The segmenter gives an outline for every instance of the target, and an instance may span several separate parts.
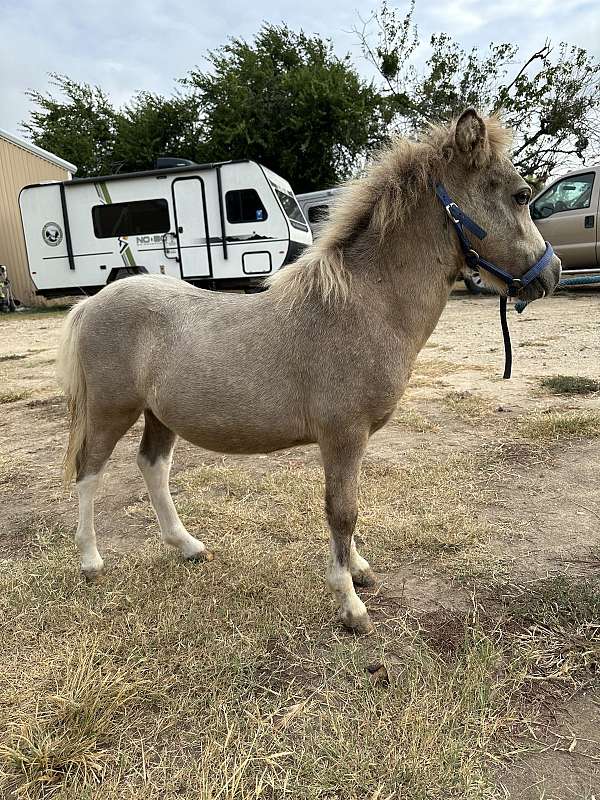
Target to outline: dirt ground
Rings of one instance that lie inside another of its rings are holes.
[[[477,455],[482,465],[478,475],[478,514],[491,532],[485,546],[485,558],[463,563],[459,582],[432,565],[426,557],[412,556],[392,570],[381,572],[382,587],[369,606],[376,626],[385,616],[386,603],[401,602],[417,615],[466,612],[472,603],[472,588],[493,580],[520,586],[558,575],[593,581],[600,577],[600,437],[587,435],[562,438],[526,436],[530,420],[543,420],[553,412],[599,414],[600,394],[556,396],[540,386],[541,377],[558,374],[600,379],[600,291],[573,292],[533,304],[521,315],[509,313],[514,352],[513,378],[502,381],[503,353],[496,299],[455,293],[418,362],[411,384],[395,418],[371,440],[367,462],[418,466],[424,456],[445,459]],[[0,316],[0,462],[6,474],[18,471],[19,481],[0,488],[0,556],[5,565],[33,557],[41,544],[31,531],[49,519],[74,530],[76,515],[75,498],[61,488],[60,465],[66,434],[65,404],[52,375],[62,313]],[[523,800],[589,800],[600,795],[600,688],[589,681],[583,690],[549,705],[544,723],[529,732],[538,745],[522,753],[516,743],[513,758],[503,760],[496,770],[498,795]],[[146,513],[129,513],[146,495],[135,465],[135,452],[140,436],[140,423],[119,444],[109,465],[101,498],[97,503],[97,527],[101,552],[109,566],[139,549],[156,526],[149,505]],[[204,465],[251,465],[258,470],[319,463],[315,446],[254,458],[224,457],[178,443],[173,474]],[[359,532],[368,541],[367,520]]]

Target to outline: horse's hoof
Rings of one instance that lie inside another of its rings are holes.
[[[368,568],[352,575],[353,582],[355,586],[366,587],[370,587],[376,584],[378,580],[376,575],[372,569]]]
[[[355,616],[349,613],[341,614],[340,617],[342,623],[346,629],[358,635],[366,635],[371,633],[375,629],[367,613],[361,616]]]
[[[87,584],[92,585],[96,584],[100,584],[103,580],[104,576],[104,569],[103,567],[99,569],[82,569],[81,572]]]
[[[186,555],[186,560],[193,563],[208,562],[212,561],[214,559],[214,555],[208,548],[197,553],[187,556]]]

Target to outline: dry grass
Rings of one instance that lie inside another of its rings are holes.
[[[479,493],[472,481],[474,465],[471,459],[454,457],[436,462],[403,467],[385,462],[367,460],[362,471],[360,510],[357,533],[368,537],[366,546],[380,567],[393,567],[407,554],[407,548],[430,556],[450,554],[475,545],[486,537],[486,528],[478,519],[473,506],[474,499]],[[257,476],[246,469],[231,466],[205,467],[186,473],[184,480],[185,495],[177,501],[185,523],[192,527],[201,527],[209,545],[218,547],[223,538],[247,536],[254,540],[267,538],[276,546],[282,543],[316,546],[320,542],[323,555],[328,538],[323,515],[323,480],[321,467],[315,465],[300,469],[294,467],[277,469]]]
[[[408,409],[399,407],[390,422],[411,431],[421,433],[429,431],[435,431],[439,430],[439,426],[435,423],[419,412],[413,409]]]
[[[116,665],[102,652],[97,638],[89,637],[68,652],[53,656],[54,674],[48,675],[48,684],[39,699],[26,689],[17,690],[17,710],[8,723],[8,738],[0,744],[0,758],[10,771],[21,776],[18,795],[26,797],[52,794],[54,790],[65,784],[95,785],[99,782],[109,766],[116,763],[117,752],[108,747],[112,731],[126,715],[127,727],[134,721],[128,711],[144,694],[149,696],[152,680],[143,677],[143,662],[139,658],[127,660],[121,665]]]
[[[203,538],[217,550],[214,563],[188,566],[150,538],[137,555],[119,558],[101,585],[87,586],[77,575],[69,536],[61,525],[39,521],[37,557],[5,566],[0,583],[0,615],[12,622],[0,631],[0,727],[8,732],[0,747],[1,786],[19,798],[89,798],[95,800],[190,798],[197,800],[279,798],[376,798],[491,800],[497,796],[491,770],[503,739],[528,712],[527,699],[540,675],[547,684],[555,680],[552,664],[569,663],[570,688],[596,663],[567,635],[554,637],[546,648],[541,632],[549,629],[549,609],[559,602],[557,590],[546,589],[541,607],[527,606],[534,594],[509,604],[515,623],[504,632],[497,621],[480,622],[475,614],[464,615],[454,626],[451,646],[416,627],[404,611],[378,618],[376,598],[364,595],[378,625],[375,636],[359,639],[342,633],[334,623],[322,579],[327,540],[322,515],[322,479],[318,467],[281,467],[260,473],[225,465],[200,468],[178,475],[179,503],[189,526],[203,529]],[[360,526],[370,533],[364,550],[377,566],[394,566],[411,554],[426,553],[443,564],[448,555],[474,552],[487,535],[471,505],[479,464],[464,458],[406,468],[370,461],[365,468]],[[597,604],[570,593],[577,613],[561,620],[565,632],[575,617],[582,626],[599,612]],[[389,666],[389,682],[373,685],[366,668],[375,660]],[[538,630],[530,630],[528,614],[537,620]]]
[[[36,465],[17,455],[13,455],[7,456],[0,453],[0,492],[27,484],[36,481],[40,482],[39,470]]]
[[[4,787],[15,786],[19,798],[76,798],[191,797],[203,800],[264,797],[325,798],[385,797],[400,787],[416,799],[440,795],[480,800],[493,797],[486,763],[493,738],[509,714],[496,670],[500,654],[492,639],[469,622],[464,647],[449,661],[436,653],[400,618],[386,621],[377,636],[361,640],[342,633],[335,624],[322,579],[327,546],[322,507],[322,478],[318,467],[277,469],[261,474],[226,466],[197,469],[178,477],[180,505],[187,524],[204,529],[203,537],[218,553],[214,563],[188,566],[150,539],[137,557],[121,558],[100,586],[86,586],[77,575],[70,539],[60,524],[40,531],[37,557],[5,566],[0,587],[0,615],[11,622],[0,634],[0,726],[10,732],[1,749]],[[396,564],[410,552],[442,557],[474,547],[485,532],[458,486],[468,480],[473,464],[456,458],[446,463],[403,469],[380,462],[366,464],[360,525],[370,532],[366,550],[378,567]],[[375,658],[405,652],[402,671],[390,687],[372,687],[365,667]]]
[[[556,394],[567,395],[586,395],[595,393],[600,391],[600,381],[585,377],[577,376],[556,375],[540,379],[540,385]]]
[[[539,693],[540,689],[569,692],[579,691],[587,685],[594,686],[600,673],[600,587],[596,581],[584,581],[572,579],[563,575],[540,580],[526,587],[509,586],[497,591],[503,595],[503,600],[509,619],[520,627],[512,635],[514,646],[527,656],[528,664],[526,679],[535,693]]]
[[[580,412],[553,412],[531,415],[522,419],[518,426],[518,432],[524,438],[533,440],[552,441],[585,438],[594,438],[600,436],[600,411],[582,411]]]
[[[452,362],[441,359],[434,359],[419,357],[415,365],[414,373],[418,376],[423,376],[431,378],[437,378],[451,374],[465,369],[466,367]],[[467,369],[477,369],[477,366],[469,365]]]
[[[474,393],[467,391],[453,391],[446,394],[443,399],[444,404],[455,414],[464,421],[470,422],[488,417],[492,414],[492,409],[488,401]]]
[[[0,746],[4,788],[13,787],[18,798],[85,798],[104,800],[177,797],[197,800],[279,798],[390,798],[490,800],[497,797],[489,769],[504,737],[531,712],[527,702],[535,686],[569,683],[569,690],[597,664],[597,656],[585,655],[569,626],[597,620],[598,602],[573,601],[578,611],[562,615],[563,633],[546,642],[553,605],[562,595],[546,586],[542,606],[530,606],[534,592],[508,605],[519,626],[504,632],[498,623],[482,623],[472,613],[456,626],[452,649],[415,631],[403,618],[379,628],[377,636],[358,640],[332,628],[321,582],[321,562],[291,543],[275,550],[232,531],[212,564],[186,566],[151,542],[140,557],[117,564],[102,586],[85,586],[75,573],[63,532],[57,529],[52,545],[40,559],[5,571],[2,583],[2,610],[13,622],[2,634],[0,725],[9,733]],[[366,667],[376,659],[389,666],[390,681],[373,686]]]
[[[20,472],[18,466],[13,458],[2,455],[0,455],[0,486],[12,483],[18,476]]]
[[[62,589],[41,593],[54,615],[41,614],[52,629],[39,636],[42,653],[34,653],[31,631],[25,631],[16,647],[27,668],[23,675],[15,663],[11,675],[3,674],[11,697],[4,696],[8,740],[0,750],[4,763],[4,786],[18,786],[18,797],[135,797],[244,798],[383,797],[403,786],[411,797],[491,798],[493,794],[486,772],[485,750],[511,713],[505,703],[509,695],[498,678],[499,651],[490,639],[473,628],[465,638],[465,649],[449,662],[416,639],[402,672],[391,687],[371,687],[365,667],[372,657],[362,641],[339,637],[315,614],[322,592],[305,593],[293,579],[282,616],[280,593],[263,585],[260,600],[240,572],[225,569],[219,578],[202,578],[202,568],[190,575],[181,565],[169,561],[139,579],[124,571],[102,591],[83,590],[61,576]],[[409,631],[401,626],[379,639],[378,649],[397,651],[409,642]]]

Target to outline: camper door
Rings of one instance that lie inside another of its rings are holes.
[[[197,175],[174,178],[172,185],[173,201],[175,216],[175,229],[182,276],[187,279],[192,278],[210,277],[212,273],[211,255],[209,241],[208,219],[206,208],[206,191],[203,179]]]

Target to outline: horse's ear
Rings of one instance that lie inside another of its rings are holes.
[[[484,165],[489,159],[491,150],[485,121],[480,117],[474,108],[468,108],[461,115],[457,121],[454,134],[455,145],[471,166],[478,168]]]

